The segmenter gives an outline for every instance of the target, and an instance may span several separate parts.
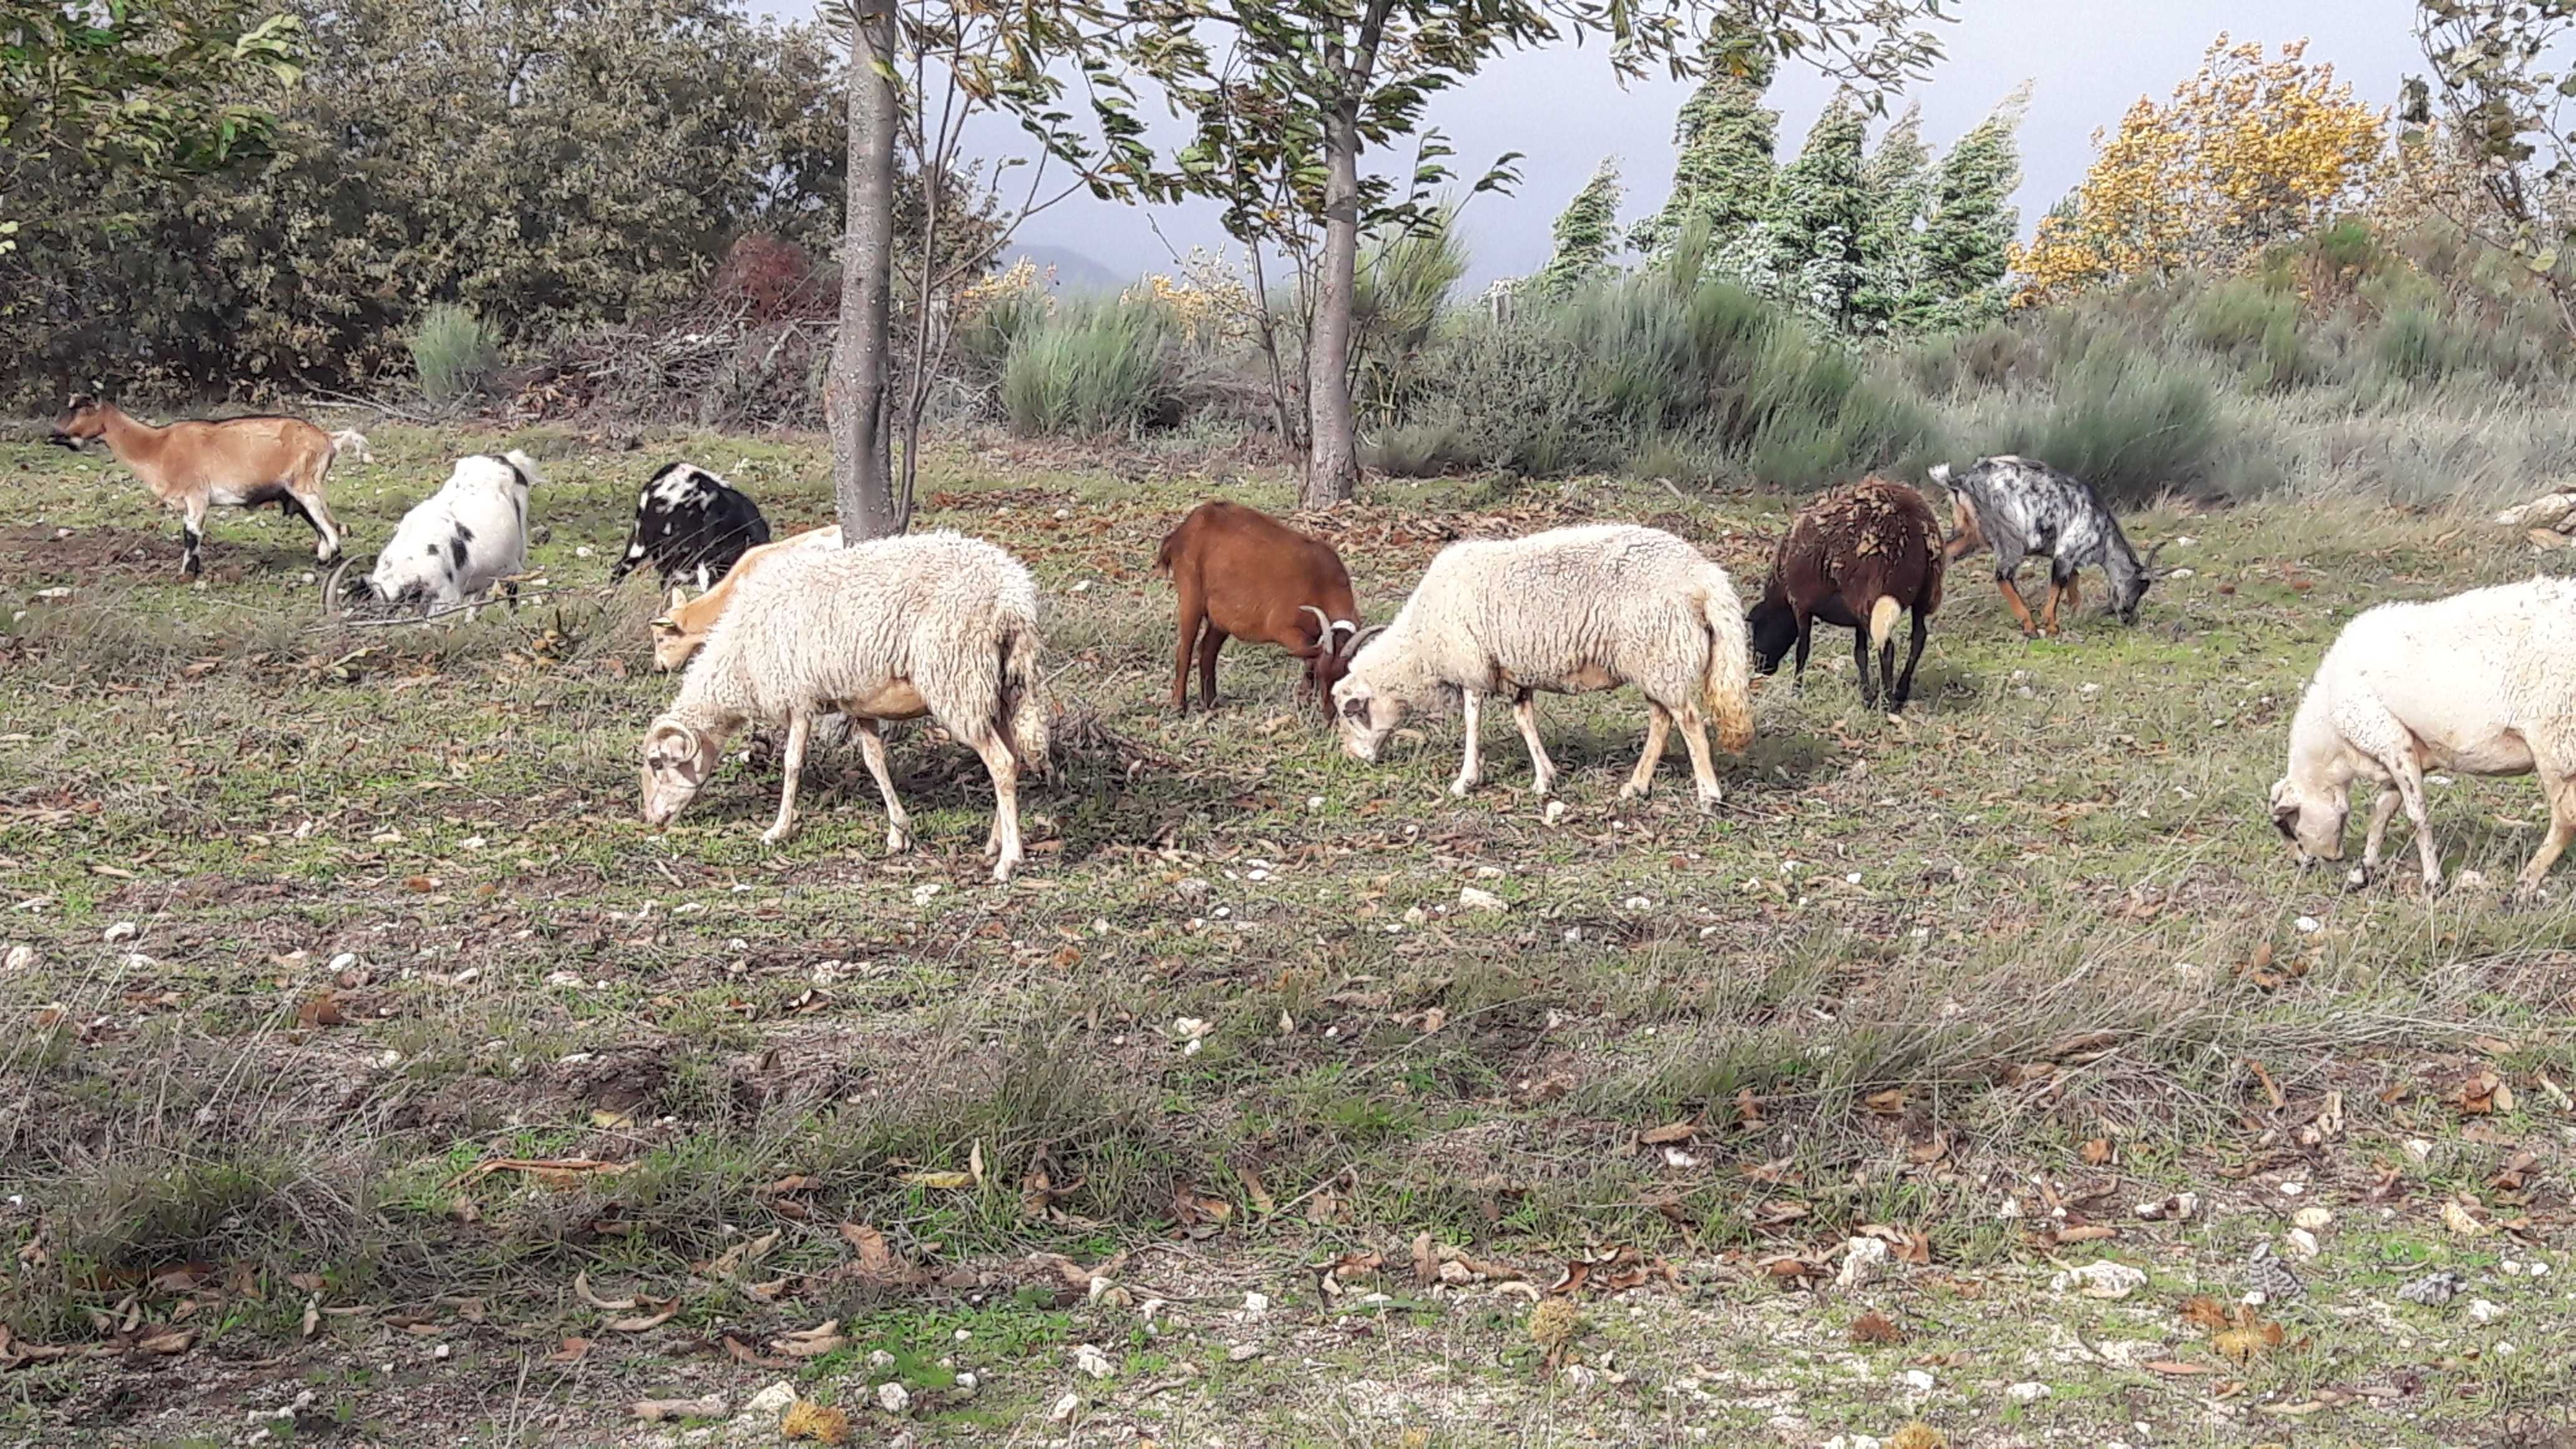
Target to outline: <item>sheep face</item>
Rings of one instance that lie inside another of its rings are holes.
[[[2343,838],[2349,813],[2349,799],[2341,789],[2323,796],[2304,792],[2287,776],[2273,784],[2270,797],[2273,821],[2304,867],[2323,861],[2340,861],[2344,856]]]
[[[689,803],[716,766],[720,743],[711,737],[678,724],[666,722],[655,724],[646,737],[641,777],[643,818],[647,824],[663,828]]]
[[[1798,621],[1788,603],[1766,600],[1749,611],[1747,620],[1749,637],[1756,664],[1764,676],[1775,674],[1783,660],[1795,644],[1799,634]]]
[[[1345,752],[1364,763],[1376,763],[1384,740],[1395,730],[1407,710],[1401,698],[1379,691],[1358,676],[1346,676],[1332,688],[1331,695],[1338,729]]]

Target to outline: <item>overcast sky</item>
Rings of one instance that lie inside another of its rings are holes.
[[[2026,180],[2018,196],[2026,226],[2082,178],[2095,129],[2112,126],[2140,95],[2167,96],[2220,31],[2269,46],[2307,37],[2310,60],[2327,61],[2373,105],[2393,105],[2401,77],[2421,67],[2409,29],[2412,0],[1952,0],[1958,22],[1938,28],[1948,56],[1931,76],[1891,102],[1891,112],[1919,99],[1928,141],[1940,148],[1977,123],[2015,84],[2034,82],[2032,102],[2020,134]],[[1669,188],[1673,121],[1689,87],[1663,82],[1619,86],[1598,43],[1510,55],[1435,102],[1430,115],[1456,149],[1458,170],[1476,174],[1503,152],[1523,152],[1517,194],[1475,197],[1463,220],[1471,256],[1470,287],[1536,270],[1547,259],[1549,222],[1605,156],[1618,157],[1628,192],[1622,214],[1630,220],[1656,210]],[[1204,203],[1155,209],[1151,224],[1137,209],[1083,198],[1030,219],[1019,241],[1077,251],[1125,277],[1170,267],[1170,248],[1225,240]],[[1783,68],[1769,102],[1783,113],[1781,155],[1792,155],[1833,86],[1792,64]],[[1016,150],[1017,131],[1006,126],[979,135],[980,144]],[[812,0],[768,0],[761,9],[790,16],[810,13]]]

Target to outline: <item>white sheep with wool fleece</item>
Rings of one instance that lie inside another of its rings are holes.
[[[2428,824],[2423,772],[2436,767],[2481,775],[2537,774],[2552,816],[2548,834],[2516,881],[2518,893],[2530,895],[2576,834],[2576,579],[2536,578],[2424,602],[2382,604],[2352,619],[2322,659],[2290,726],[2287,772],[2270,790],[2274,820],[2305,864],[2342,859],[2351,783],[2360,778],[2380,787],[2365,837],[2364,869],[2376,869],[2388,821],[2401,806],[2414,826],[2425,886],[2438,889],[2443,876]]]
[[[929,716],[982,758],[996,789],[996,816],[985,846],[997,882],[1006,881],[1023,858],[1016,806],[1017,779],[1023,770],[1044,771],[1049,743],[1037,676],[1040,640],[1037,589],[1025,566],[993,544],[942,532],[869,541],[844,549],[789,549],[741,580],[684,677],[678,698],[647,730],[642,777],[645,821],[663,826],[687,804],[719,763],[724,743],[747,722],[788,725],[778,817],[762,839],[774,845],[794,832],[799,776],[813,721],[830,712],[847,715],[889,813],[888,848],[899,852],[910,844],[908,815],[893,791],[877,722]]]
[[[1483,779],[1478,729],[1484,694],[1512,696],[1516,723],[1532,758],[1538,795],[1550,793],[1557,773],[1538,735],[1534,694],[1588,692],[1634,684],[1649,700],[1650,720],[1644,751],[1620,796],[1646,795],[1675,720],[1682,726],[1702,809],[1721,797],[1703,726],[1716,723],[1720,749],[1739,754],[1752,740],[1749,650],[1743,611],[1726,572],[1675,535],[1636,525],[1596,525],[1546,531],[1519,539],[1459,542],[1441,551],[1395,618],[1358,650],[1333,696],[1344,747],[1359,760],[1374,761],[1385,738],[1411,709],[1426,708],[1453,688],[1461,695],[1464,737],[1463,763],[1451,793],[1463,796]]]

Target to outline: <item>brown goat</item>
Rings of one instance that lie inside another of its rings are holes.
[[[1854,629],[1859,688],[1865,705],[1875,708],[1883,693],[1890,713],[1900,713],[1908,699],[1931,617],[1940,604],[1946,562],[1937,518],[1920,494],[1900,484],[1876,477],[1817,497],[1798,513],[1778,549],[1764,596],[1748,614],[1748,627],[1757,665],[1765,675],[1773,673],[1794,644],[1798,681],[1802,680],[1816,621]],[[1898,613],[1911,610],[1911,646],[1901,676],[1895,673],[1893,632]],[[1876,688],[1871,678],[1872,649],[1878,652]]]
[[[1307,663],[1299,694],[1311,690],[1325,709],[1361,631],[1347,571],[1333,548],[1250,507],[1215,499],[1196,507],[1161,543],[1155,572],[1172,579],[1178,596],[1178,638],[1170,703],[1175,712],[1188,709],[1187,675],[1194,650],[1198,661],[1202,709],[1216,707],[1215,670],[1218,653],[1230,636],[1277,644]]]
[[[259,416],[213,421],[183,421],[157,427],[138,421],[109,403],[77,395],[50,435],[50,442],[75,450],[91,439],[103,438],[116,458],[145,482],[163,506],[183,512],[183,572],[200,574],[204,519],[211,506],[254,508],[274,503],[288,516],[299,517],[315,530],[317,563],[327,565],[340,555],[342,539],[324,500],[323,484],[340,444],[311,423],[288,417]],[[364,448],[363,440],[352,434],[353,451]]]

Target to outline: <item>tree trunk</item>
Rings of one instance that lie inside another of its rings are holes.
[[[1323,250],[1306,356],[1310,444],[1300,501],[1303,507],[1320,508],[1353,497],[1358,477],[1355,429],[1349,373],[1359,222],[1357,163],[1359,140],[1355,109],[1345,106],[1327,114],[1324,127],[1327,166]]]
[[[849,77],[848,193],[839,324],[825,394],[827,424],[832,440],[836,509],[848,544],[901,531],[892,488],[890,450],[890,283],[894,244],[893,193],[896,99],[890,70],[894,34],[892,0],[858,0]]]

